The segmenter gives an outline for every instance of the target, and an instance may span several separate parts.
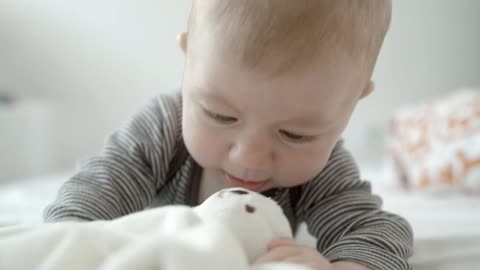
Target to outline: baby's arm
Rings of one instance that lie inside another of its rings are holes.
[[[381,210],[381,198],[372,195],[369,183],[360,180],[358,169],[351,156],[341,145],[337,145],[328,164],[318,178],[304,186],[303,193],[299,201],[299,213],[306,221],[310,231],[318,240],[317,249],[332,262],[351,262],[363,265],[371,269],[399,270],[412,269],[406,260],[412,255],[413,233],[407,221],[396,215]]]
[[[124,126],[109,137],[105,147],[100,155],[89,159],[81,165],[80,169],[60,189],[56,200],[45,209],[44,216],[45,221],[111,219],[144,209],[151,203],[156,193],[161,187],[165,180],[170,160],[173,155],[176,140],[179,135],[180,115],[178,98],[164,96],[155,98],[140,112],[133,116]]]

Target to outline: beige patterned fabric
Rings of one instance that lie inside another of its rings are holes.
[[[439,99],[400,110],[391,119],[388,137],[388,145],[389,157],[394,165],[396,178],[409,187],[429,191],[437,191],[454,190],[480,194],[480,90],[463,90]]]

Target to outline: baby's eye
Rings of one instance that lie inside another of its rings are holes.
[[[219,123],[224,124],[232,124],[238,121],[238,119],[234,117],[227,116],[210,111],[206,109],[204,109],[204,111],[207,115],[210,118],[214,120]]]
[[[281,130],[280,133],[283,137],[292,142],[297,143],[302,143],[310,141],[314,139],[314,137],[313,136],[309,136],[292,133],[284,130]]]

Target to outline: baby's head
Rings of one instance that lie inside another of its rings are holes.
[[[225,180],[234,186],[241,186],[258,191],[277,186],[292,186],[304,183],[317,175],[324,167],[332,150],[346,126],[358,101],[373,91],[373,84],[370,79],[382,44],[390,22],[391,8],[390,0],[217,0],[198,0],[193,2],[188,31],[179,37],[180,46],[186,54],[185,70],[183,84],[183,133],[186,146],[193,157],[205,170],[206,175],[220,183]]]

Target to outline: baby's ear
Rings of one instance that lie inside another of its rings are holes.
[[[188,34],[187,32],[183,32],[177,35],[177,41],[180,48],[184,54],[186,53],[188,41]]]
[[[375,83],[371,80],[369,80],[369,81],[363,90],[362,95],[361,93],[360,99],[362,99],[368,96],[369,95],[374,91],[375,87]]]

